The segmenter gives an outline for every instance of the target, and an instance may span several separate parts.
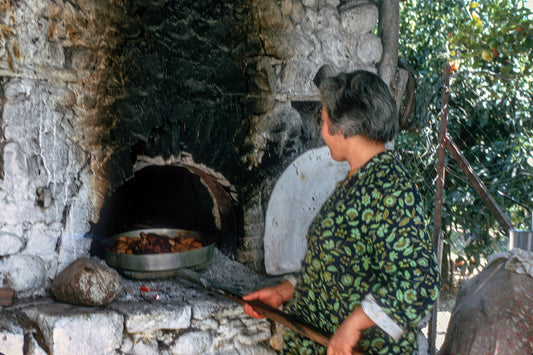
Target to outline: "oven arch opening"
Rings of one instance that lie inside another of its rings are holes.
[[[97,223],[93,224],[89,233],[93,239],[91,247],[91,255],[102,256],[104,248],[109,246],[109,237],[127,231],[146,228],[172,228],[190,230],[214,234],[217,247],[225,254],[235,256],[238,236],[235,208],[232,197],[218,181],[216,177],[196,166],[190,165],[149,165],[135,172],[134,176],[114,191],[104,204],[100,212],[100,217]]]

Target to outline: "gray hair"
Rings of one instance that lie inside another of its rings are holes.
[[[384,81],[378,75],[368,71],[360,70],[349,73],[339,73],[339,75],[322,78],[319,83],[319,89],[321,101],[327,112],[332,123],[330,133],[335,134],[342,128],[345,137],[360,135],[372,140],[384,143],[393,140],[399,129],[399,123],[397,117],[396,103]]]

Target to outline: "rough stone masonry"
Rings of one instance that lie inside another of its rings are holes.
[[[264,215],[270,194],[282,171],[299,155],[322,144],[313,114],[318,97],[311,80],[318,68],[327,63],[346,70],[361,68],[375,71],[382,54],[381,40],[373,33],[379,15],[374,1],[356,0],[227,0],[217,1],[199,0],[103,1],[30,0],[0,2],[0,286],[15,290],[15,304],[1,313],[0,338],[23,343],[27,353],[41,353],[46,346],[56,354],[65,353],[71,344],[60,344],[68,330],[83,345],[86,325],[98,324],[108,330],[105,347],[126,353],[140,353],[146,336],[175,354],[166,330],[143,329],[124,344],[122,333],[129,333],[128,312],[79,309],[49,299],[49,287],[56,276],[78,258],[88,256],[91,240],[88,233],[92,224],[97,223],[103,203],[120,186],[135,174],[134,167],[140,155],[178,164],[183,153],[224,177],[231,185],[242,233],[234,258],[261,273],[264,267],[263,252]],[[215,328],[222,326],[205,312],[221,313],[208,306],[197,310],[188,299],[183,309],[192,325],[198,315]],[[212,339],[204,325],[185,330],[179,326],[176,332],[192,339],[187,346],[199,339]],[[241,317],[240,308],[230,306],[232,316],[249,331],[256,326]],[[156,319],[161,314],[168,314],[167,320],[183,318],[160,308],[142,313]],[[263,341],[264,330],[244,341],[254,344]]]
[[[259,271],[263,266],[262,242],[265,210],[273,185],[287,165],[306,150],[321,145],[317,126],[313,126],[313,117],[305,117],[296,109],[297,103],[316,100],[316,92],[311,80],[319,67],[326,62],[345,69],[363,68],[374,70],[381,56],[381,42],[372,32],[377,22],[377,8],[372,2],[354,1],[343,3],[335,0],[220,2],[214,7],[207,1],[148,2],[144,7],[135,2],[33,0],[24,2],[3,2],[0,13],[2,50],[0,64],[2,105],[0,123],[0,283],[14,289],[19,297],[44,295],[54,277],[78,257],[85,256],[92,240],[86,237],[91,224],[98,221],[100,208],[111,192],[134,174],[133,168],[139,154],[176,161],[186,151],[195,160],[222,174],[236,188],[243,232],[237,258]],[[233,91],[223,85],[230,81],[224,71],[241,78],[232,80]],[[137,71],[149,81],[138,82],[131,71]],[[230,31],[233,39],[224,41],[223,31]],[[202,63],[195,62],[194,57],[201,57]],[[244,111],[232,110],[243,105]]]

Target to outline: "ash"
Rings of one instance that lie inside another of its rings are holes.
[[[205,298],[207,294],[214,294],[216,290],[227,291],[241,296],[258,289],[279,283],[280,278],[259,274],[250,268],[230,258],[215,248],[210,264],[194,269],[180,269],[167,272],[139,273],[121,272],[123,276],[123,292],[117,297],[117,301],[143,301],[162,303],[188,302],[194,299]]]

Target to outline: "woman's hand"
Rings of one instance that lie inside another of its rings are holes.
[[[294,293],[294,287],[289,281],[285,281],[285,282],[273,287],[268,287],[251,293],[242,297],[246,301],[251,301],[256,300],[262,303],[270,306],[274,308],[278,308],[280,306],[284,303],[291,299]],[[261,314],[257,313],[250,304],[244,304],[244,312],[246,313],[254,318],[265,318]]]
[[[361,331],[376,324],[363,312],[362,308],[358,308],[350,314],[341,325],[330,339],[327,351],[327,355],[346,355],[359,354],[353,350],[360,339]]]
[[[353,350],[360,338],[360,331],[354,330],[347,326],[343,323],[338,329],[335,333],[330,339],[327,351],[327,355],[347,355],[358,354]]]

